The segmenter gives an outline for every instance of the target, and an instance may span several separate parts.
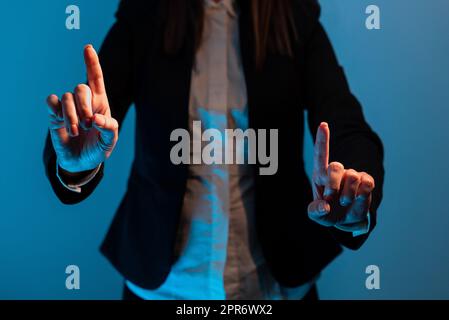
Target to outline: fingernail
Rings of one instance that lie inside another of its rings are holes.
[[[351,199],[345,196],[344,196],[340,198],[340,205],[343,206],[347,206],[352,203]]]
[[[78,126],[76,125],[71,125],[70,130],[72,136],[77,137],[79,135]]]
[[[85,119],[85,127],[88,129],[92,128],[92,119],[88,118],[90,119]]]
[[[318,206],[318,209],[320,213],[327,213],[326,203],[322,202],[320,202]]]
[[[91,119],[92,125],[93,126],[98,124],[98,117],[97,119],[96,114],[94,114]]]
[[[335,192],[334,190],[330,189],[326,189],[323,194],[323,196],[326,200],[330,200],[331,199]]]
[[[356,199],[356,200],[363,201],[364,201],[368,198],[366,196],[361,194],[362,195],[358,195]]]

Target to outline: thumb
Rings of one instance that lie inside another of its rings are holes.
[[[118,139],[118,130],[119,126],[117,120],[111,117],[96,113],[93,117],[92,121],[93,125],[100,133],[99,138],[99,145],[103,152],[111,152],[115,145]]]
[[[310,219],[324,226],[332,226],[335,224],[329,219],[328,215],[330,212],[330,205],[324,200],[314,200],[316,201],[311,202],[308,207],[308,215]]]

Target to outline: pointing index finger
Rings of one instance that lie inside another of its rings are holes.
[[[87,45],[84,49],[84,58],[87,71],[87,75],[89,84],[89,86],[94,94],[100,95],[105,93],[105,88],[102,69],[99,60],[98,56],[95,50],[92,45]]]
[[[322,122],[319,126],[317,132],[315,144],[314,149],[314,172],[320,176],[327,176],[327,170],[329,159],[329,151],[330,131],[327,122]]]

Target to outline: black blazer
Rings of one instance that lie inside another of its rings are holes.
[[[352,234],[319,225],[308,219],[307,206],[312,199],[311,186],[305,173],[303,162],[304,110],[308,111],[308,122],[313,134],[321,121],[328,121],[331,131],[330,161],[341,161],[346,167],[368,172],[376,181],[371,212],[371,231],[376,224],[376,211],[381,201],[383,178],[383,149],[381,141],[365,121],[360,104],[351,93],[343,71],[339,65],[328,38],[319,21],[320,8],[315,0],[295,0],[293,9],[299,38],[294,44],[295,59],[270,53],[262,70],[256,70],[253,57],[254,49],[248,1],[240,1],[240,37],[243,66],[247,87],[250,129],[277,128],[279,132],[279,164],[277,174],[270,176],[257,175],[255,186],[257,231],[269,269],[280,284],[289,287],[301,285],[315,276],[342,251],[340,244],[357,250],[369,236],[352,237]],[[174,165],[170,160],[170,150],[174,143],[169,138],[173,129],[188,128],[188,108],[191,73],[194,57],[193,41],[187,41],[178,54],[169,56],[163,53],[161,45],[165,15],[159,11],[162,0],[122,0],[116,16],[117,20],[104,41],[100,54],[112,115],[121,123],[133,102],[136,109],[136,140],[134,160],[127,190],[101,248],[102,252],[126,279],[144,288],[155,289],[164,282],[174,262],[174,245],[187,179],[188,165]],[[78,194],[68,190],[61,185],[55,174],[55,154],[50,140],[47,136],[44,158],[47,175],[56,194],[63,203],[70,204],[78,203],[90,195],[102,178],[103,171]],[[192,40],[192,31],[188,30],[188,37]]]

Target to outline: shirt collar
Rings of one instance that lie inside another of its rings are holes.
[[[222,0],[219,2],[218,3],[213,0],[204,0],[206,7],[215,7],[224,6],[229,14],[234,17],[236,16],[236,12],[234,6],[234,1],[232,0]]]

